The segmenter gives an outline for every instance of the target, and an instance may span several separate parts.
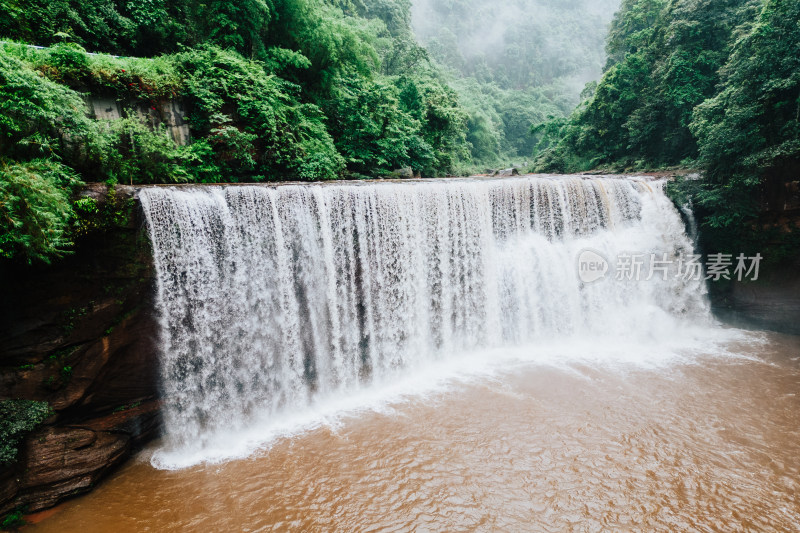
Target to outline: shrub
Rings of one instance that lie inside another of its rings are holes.
[[[80,182],[72,170],[60,163],[45,159],[39,159],[15,164],[0,160],[0,257],[10,258],[17,257],[29,263],[36,260],[46,262],[65,253],[71,244],[68,232],[68,225],[73,213],[70,201],[71,192]]]
[[[179,55],[180,70],[185,79],[184,95],[192,111],[189,120],[194,132],[208,141],[204,149],[210,148],[227,181],[258,181],[263,175],[273,179],[335,179],[343,168],[343,160],[336,150],[323,122],[324,117],[317,106],[298,102],[298,87],[266,72],[263,64],[243,58],[235,53],[211,46]]]
[[[7,465],[12,463],[17,459],[18,447],[24,437],[39,426],[44,420],[54,413],[47,402],[16,399],[0,400],[0,465]]]
[[[25,62],[5,54],[0,49],[0,155],[20,160],[52,156],[67,159],[77,156],[77,146],[86,143],[93,131],[93,123],[87,116],[87,107],[80,95],[67,87],[47,79]]]
[[[105,122],[100,132],[95,138],[92,145],[92,157],[98,160],[103,177],[110,180],[128,184],[177,183],[193,181],[193,177],[186,167],[191,159],[187,149],[176,145],[165,128],[160,126],[152,128],[131,112],[129,117],[119,120]]]

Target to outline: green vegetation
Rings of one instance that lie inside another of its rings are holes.
[[[241,2],[182,0],[175,2],[122,3],[110,0],[88,2],[1,0],[0,9],[0,67],[0,256],[28,262],[48,261],[68,252],[72,239],[107,221],[88,198],[70,202],[81,181],[133,184],[197,182],[248,182],[384,176],[399,168],[412,168],[418,175],[435,176],[456,173],[470,164],[466,133],[467,117],[457,96],[413,36],[409,1],[248,0]],[[178,145],[161,125],[161,109],[173,98],[185,104],[192,141],[186,146]],[[115,100],[127,106],[121,120],[88,120],[87,95]],[[49,46],[43,49],[30,48],[26,43]]]
[[[191,147],[193,158],[201,163],[202,168],[194,168],[196,181],[256,181],[292,178],[304,180],[335,179],[343,165],[323,122],[323,115],[315,104],[299,102],[296,97],[297,87],[265,71],[264,66],[216,48],[209,48],[175,56],[185,85],[183,93],[191,110],[189,119],[192,129],[200,139]]]
[[[49,261],[68,252],[74,238],[113,222],[120,206],[103,207],[72,195],[82,181],[133,184],[200,182],[248,182],[381,177],[403,168],[428,177],[462,173],[532,160],[534,170],[553,172],[688,167],[704,170],[704,180],[670,188],[695,205],[702,225],[720,249],[750,250],[766,240],[784,242],[784,236],[755,237],[764,226],[758,219],[761,186],[798,173],[800,101],[798,3],[785,0],[626,0],[611,21],[620,0],[518,0],[502,3],[485,0],[415,0],[374,0],[278,0],[145,2],[0,0],[0,61],[0,257],[30,262]],[[185,104],[192,141],[179,146],[161,124],[166,103],[176,99]],[[126,106],[121,120],[88,120],[87,95],[115,100]],[[605,68],[601,45],[607,34]],[[602,72],[602,79],[579,88]],[[49,46],[37,50],[22,42]]]
[[[20,527],[26,524],[25,520],[23,518],[24,513],[24,509],[16,509],[5,516],[0,523],[0,530],[12,530]]]
[[[123,412],[127,410],[133,409],[139,407],[141,404],[141,402],[135,402],[133,403],[124,405],[116,407],[112,412],[115,413]]]
[[[39,159],[21,163],[0,161],[0,226],[2,230],[0,237],[0,256],[8,258],[19,255],[36,260],[47,261],[64,253],[71,243],[67,230],[72,211],[70,207],[70,192],[78,181],[71,169],[55,161]]]
[[[86,117],[84,102],[77,93],[36,73],[21,60],[0,54],[0,174],[0,257],[22,256],[37,260],[45,260],[61,254],[71,244],[66,230],[71,213],[69,197],[73,189],[79,182],[76,172],[66,164],[75,156],[77,146],[88,140],[93,123]]]
[[[130,221],[136,201],[131,198],[125,199],[119,197],[113,184],[108,190],[104,202],[99,203],[92,197],[82,197],[73,201],[74,220],[70,231],[77,237],[98,233],[102,233],[114,228],[125,227]]]
[[[448,76],[468,116],[467,136],[474,167],[518,164],[530,158],[538,141],[537,135],[531,135],[531,126],[553,118],[567,116],[577,103],[582,85],[599,75],[604,59],[602,48],[612,14],[619,5],[619,0],[574,0],[555,2],[543,0],[516,0],[512,2],[499,2],[488,0],[414,0],[415,30],[436,61],[447,69]]]
[[[534,128],[541,137],[535,170],[566,172],[602,167],[617,169],[642,169],[674,166],[695,167],[703,170],[704,180],[680,184],[671,191],[695,205],[707,248],[732,252],[754,252],[764,246],[780,248],[796,238],[759,223],[761,186],[770,181],[796,177],[800,168],[800,21],[800,4],[790,0],[625,0],[612,26],[607,47],[609,59],[602,79],[570,118],[550,121]]]
[[[413,37],[410,26],[410,3],[404,0],[364,3],[299,0],[200,3],[195,0],[168,3],[152,2],[140,7],[103,0],[89,4],[55,3],[45,8],[26,1],[9,0],[0,4],[0,15],[17,22],[0,31],[11,38],[53,46],[45,51],[6,43],[1,52],[16,62],[15,69],[56,82],[74,99],[81,93],[110,96],[125,102],[141,101],[157,113],[164,99],[179,98],[187,104],[193,141],[189,147],[175,146],[170,137],[131,109],[124,120],[96,126],[87,141],[78,173],[85,179],[140,183],[333,179],[348,175],[384,175],[400,167],[411,167],[423,175],[436,176],[454,172],[465,157],[465,116],[456,97]],[[86,54],[83,47],[96,52],[156,56],[148,59]]]
[[[18,447],[23,438],[37,427],[47,418],[52,415],[52,410],[47,402],[43,402],[17,399],[0,400],[0,466],[11,464],[17,459]]]
[[[721,2],[686,0],[626,0],[612,25],[607,45],[608,63],[601,81],[568,121],[557,122],[560,146],[541,155],[539,166],[560,170],[587,169],[610,164],[623,167],[674,165],[697,157],[698,144],[689,127],[695,107],[714,95],[720,79],[719,71],[729,54],[734,31],[751,18],[752,2],[745,0],[728,0]]]
[[[800,3],[784,0],[768,0],[751,30],[736,42],[734,49],[723,70],[719,93],[696,107],[690,128],[699,141],[699,161],[707,173],[707,184],[695,197],[706,222],[708,239],[725,244],[728,240],[752,249],[769,245],[778,255],[797,254],[800,232],[788,235],[776,228],[757,225],[759,186],[766,180],[796,179],[800,172],[800,24]]]

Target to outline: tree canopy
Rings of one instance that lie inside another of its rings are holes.
[[[383,176],[403,167],[428,177],[450,174],[469,164],[466,136],[467,116],[457,96],[413,34],[408,0],[372,2],[320,0],[193,0],[130,2],[107,0],[36,2],[28,0],[0,0],[0,39],[11,39],[0,44],[0,171],[3,179],[0,185],[0,255],[45,261],[68,249],[73,211],[68,199],[81,180],[115,183],[244,182]],[[133,108],[124,110],[122,121],[89,120],[86,94],[116,99],[126,105],[149,105],[155,114],[163,102],[177,98],[185,104],[192,139],[187,146],[177,146],[163,129]],[[27,43],[46,46],[42,49],[27,47]]]
[[[378,0],[152,0],[136,2],[117,0],[0,1],[0,256],[45,261],[69,249],[73,211],[68,199],[81,180],[114,183],[229,182],[380,177],[402,168],[430,178],[532,159],[536,171],[569,172],[599,168],[636,169],[682,166],[703,169],[706,179],[687,188],[706,229],[753,234],[763,180],[798,174],[800,156],[800,4],[789,0],[621,0],[516,0],[500,3],[484,0]],[[119,121],[88,120],[87,94],[157,109],[169,99],[185,102],[192,142],[178,146],[155,121],[130,108]]]
[[[762,189],[768,181],[795,178],[800,170],[800,16],[800,3],[790,0],[625,0],[611,27],[607,48],[608,62],[601,80],[568,119],[557,119],[537,125],[534,130],[541,136],[535,170],[569,172],[601,167],[616,169],[646,169],[672,166],[693,167],[703,171],[704,179],[685,186],[703,224],[707,241],[715,248],[739,251],[785,240],[787,235],[776,237],[758,222]]]

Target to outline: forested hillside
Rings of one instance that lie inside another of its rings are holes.
[[[679,166],[701,169],[705,178],[676,187],[674,192],[685,200],[692,200],[703,227],[707,248],[735,251],[769,248],[780,254],[796,252],[797,228],[783,220],[777,225],[760,217],[767,189],[797,179],[800,168],[800,3],[793,0],[625,0],[613,23],[607,45],[608,62],[599,84],[568,119],[559,119],[540,124],[533,129],[542,136],[535,168],[540,171],[571,172],[597,168],[640,169]]]
[[[465,123],[468,119],[455,94],[411,34],[409,0],[366,2],[311,0],[248,0],[241,2],[158,1],[142,3],[99,0],[89,2],[1,0],[0,13],[0,75],[0,166],[5,177],[0,184],[0,256],[44,260],[63,251],[68,244],[73,211],[67,199],[80,180],[136,183],[270,181],[285,179],[311,180],[383,175],[405,167],[425,176],[440,176],[470,165]],[[125,119],[111,122],[87,120],[86,94],[109,96],[124,101],[150,103],[154,114],[164,100],[179,99],[187,104],[192,142],[179,147],[161,130],[131,111]],[[44,50],[24,46],[31,43],[50,46]]]
[[[130,2],[111,0],[72,1],[0,0],[0,163],[5,178],[0,186],[3,233],[0,239],[0,256],[45,260],[66,250],[79,219],[67,198],[81,181],[106,181],[110,183],[247,182],[293,179],[310,180],[385,176],[399,169],[427,177],[462,174],[488,166],[529,159],[536,140],[529,127],[550,117],[563,117],[575,105],[581,85],[599,72],[606,24],[617,0],[553,2],[525,0],[498,7],[487,1],[419,2],[414,13],[427,21],[416,30],[433,53],[420,45],[412,29],[411,0],[258,0],[201,2],[197,0]],[[177,146],[159,124],[163,103],[176,99],[185,104],[192,142]],[[130,108],[120,120],[88,120],[86,95],[111,98],[130,106],[149,106],[149,117]]]
[[[487,0],[416,0],[413,5],[413,23],[416,34],[435,60],[447,69],[451,82],[469,116],[468,135],[473,161],[489,166],[496,164],[529,160],[538,141],[538,135],[531,134],[530,127],[553,117],[566,117],[579,101],[579,96],[586,83],[599,77],[605,60],[604,43],[613,14],[620,4],[619,0],[568,0],[555,2],[544,0],[517,0],[502,2]]]
[[[798,174],[800,155],[800,2],[784,0],[626,0],[611,21],[619,0],[517,0],[500,3],[482,0],[350,0],[147,1],[0,0],[0,256],[44,261],[65,251],[81,221],[69,199],[78,184],[88,181],[115,183],[231,182],[381,177],[400,169],[430,178],[531,160],[536,171],[570,172],[594,169],[637,170],[680,166],[703,170],[705,179],[675,187],[676,197],[693,202],[708,237],[721,247],[757,247],[767,241],[786,244],[785,231],[776,238],[760,220],[765,182],[776,183]],[[185,103],[191,142],[177,145],[158,123],[163,103],[175,100]],[[89,120],[86,96],[105,97],[151,109],[148,117],[129,109],[121,120]]]

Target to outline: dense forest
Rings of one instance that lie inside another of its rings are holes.
[[[536,11],[535,23],[521,26],[514,34],[501,31],[502,59],[467,54],[460,63],[451,63],[446,55],[461,53],[440,41],[428,43],[434,55],[419,43],[412,29],[410,0],[247,0],[243,2],[182,0],[136,3],[111,0],[41,2],[29,0],[1,0],[0,5],[0,164],[4,177],[0,190],[3,229],[0,256],[45,261],[68,248],[81,214],[94,206],[69,203],[70,194],[83,181],[134,184],[186,182],[245,182],[375,177],[399,171],[428,177],[470,173],[480,165],[499,165],[504,158],[528,158],[534,152],[530,124],[568,113],[576,102],[581,83],[599,72],[605,23],[599,18],[584,22],[588,0],[545,8],[546,2],[528,0],[518,4],[514,13],[474,2],[429,4],[441,17],[427,19],[478,41],[490,41],[492,36],[477,37],[475,24],[487,15],[500,25],[509,24],[508,17]],[[155,120],[163,102],[176,98],[187,104],[191,143],[177,146]],[[131,109],[121,121],[87,119],[86,95],[110,96],[128,105],[144,102],[152,111],[147,117]],[[486,13],[462,18],[463,13],[478,7]],[[581,46],[574,46],[572,35],[583,35]],[[426,35],[446,34],[429,25]]]
[[[309,0],[182,1],[137,3],[106,0],[88,2],[5,0],[0,3],[0,36],[7,39],[0,47],[0,164],[4,178],[0,186],[3,232],[0,241],[0,256],[47,260],[69,246],[73,209],[67,197],[80,181],[106,181],[110,183],[247,182],[289,179],[312,180],[381,175],[404,168],[429,177],[453,173],[468,162],[466,116],[455,94],[411,34],[409,1],[364,2]],[[135,112],[116,122],[88,120],[84,94],[107,95],[125,102],[150,102],[155,112],[161,101],[178,98],[187,104],[192,143],[179,147],[161,130]],[[28,47],[29,42],[48,47],[43,49]]]
[[[515,1],[499,3],[481,0],[347,0],[148,1],[0,0],[0,257],[44,262],[67,251],[89,206],[70,201],[76,188],[86,181],[133,184],[193,182],[246,182],[381,177],[399,173],[427,176],[462,175],[500,165],[532,163],[534,171],[573,172],[594,169],[631,170],[684,167],[703,171],[704,179],[675,185],[673,193],[680,202],[693,202],[706,233],[719,247],[763,244],[767,232],[757,225],[759,188],[771,176],[785,176],[800,171],[800,3],[786,0],[623,0]],[[129,111],[121,121],[88,119],[87,94],[150,106],[150,115]],[[155,118],[165,101],[185,102],[192,141],[177,145]]]
[[[707,249],[752,252],[770,247],[777,255],[795,254],[800,244],[793,226],[776,227],[758,219],[766,181],[798,179],[800,166],[800,2],[790,0],[625,0],[611,27],[607,43],[608,61],[600,82],[584,93],[584,100],[569,118],[559,118],[533,126],[540,138],[535,171],[573,172],[591,169],[634,170],[680,166],[702,170],[703,179],[677,184],[672,192],[683,201],[692,201],[701,224]]]

